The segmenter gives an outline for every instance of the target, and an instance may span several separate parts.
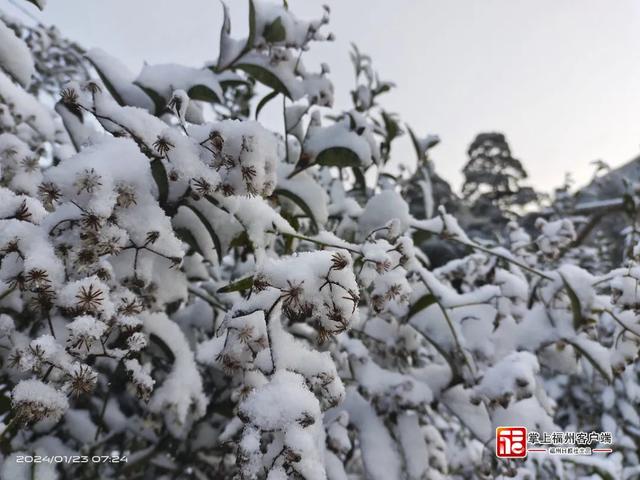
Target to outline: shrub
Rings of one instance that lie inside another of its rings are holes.
[[[3,478],[226,478],[385,479],[534,477],[569,478],[592,474],[615,479],[638,470],[637,361],[639,338],[637,248],[616,268],[583,270],[576,259],[589,253],[579,245],[571,218],[540,219],[536,239],[512,221],[504,238],[492,242],[470,239],[444,207],[434,208],[433,167],[426,153],[438,139],[411,134],[420,166],[413,177],[385,173],[394,141],[408,129],[379,100],[394,84],[379,79],[368,56],[353,49],[356,83],[351,111],[331,112],[334,92],[326,65],[317,71],[306,70],[301,55],[316,42],[329,41],[327,10],[318,20],[301,21],[287,7],[250,1],[249,37],[234,39],[225,6],[218,62],[197,69],[178,65],[146,65],[137,76],[103,51],[86,52],[51,29],[24,26],[4,16],[0,26],[0,332]],[[611,431],[617,451],[597,461],[531,456],[526,462],[494,458],[492,441],[496,426],[518,424],[537,431]],[[454,245],[460,256],[435,269],[413,238]],[[282,102],[284,132],[273,132],[248,116],[273,100]],[[47,461],[58,455],[109,455],[110,462]],[[426,218],[415,218],[405,198],[414,198],[419,184]],[[17,463],[24,454],[44,457],[42,464]],[[268,93],[256,104],[258,91]]]

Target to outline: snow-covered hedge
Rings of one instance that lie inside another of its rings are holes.
[[[177,65],[146,65],[137,76],[103,50],[85,52],[50,28],[24,26],[4,15],[0,21],[0,391],[2,478],[165,478],[322,479],[567,478],[632,478],[638,474],[640,426],[637,357],[640,338],[637,250],[616,269],[578,267],[575,227],[568,218],[540,219],[537,239],[513,222],[507,239],[482,243],[467,236],[454,217],[433,203],[428,152],[438,139],[411,135],[417,152],[420,189],[428,218],[413,218],[406,200],[411,181],[383,172],[394,140],[406,129],[378,100],[393,84],[379,80],[369,57],[356,50],[351,54],[357,76],[352,110],[335,113],[328,67],[308,71],[300,58],[315,42],[330,41],[327,10],[318,20],[301,21],[285,6],[250,1],[249,37],[233,38],[226,6],[218,60],[200,68]],[[525,462],[495,459],[492,440],[499,425],[522,425],[537,431],[612,431],[616,452],[598,459],[531,457]],[[18,464],[19,455],[112,455],[127,462]],[[419,238],[455,244],[464,255],[437,268],[413,240]],[[247,117],[271,101],[283,103],[283,132],[273,131]],[[259,102],[251,102],[258,91],[267,93]]]

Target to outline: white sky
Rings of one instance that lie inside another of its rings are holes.
[[[305,19],[320,15],[322,2],[332,6],[331,29],[338,39],[332,44],[318,46],[307,55],[306,66],[314,71],[322,60],[330,64],[339,107],[348,107],[348,92],[354,84],[347,51],[352,40],[364,51],[371,54],[382,78],[395,81],[399,88],[381,99],[390,110],[398,112],[419,134],[437,133],[443,142],[432,151],[437,170],[458,188],[461,180],[460,170],[466,160],[466,148],[478,131],[504,131],[516,156],[523,161],[536,188],[549,189],[560,184],[568,170],[580,184],[591,178],[591,160],[602,159],[614,166],[624,163],[640,151],[640,2],[636,0],[307,0],[288,0],[291,9]],[[24,0],[16,0],[48,24],[57,24],[64,34],[87,47],[101,46],[137,71],[145,60],[150,63],[173,62],[196,66],[216,58],[222,6],[216,0],[49,0],[43,15]],[[239,35],[246,31],[246,0],[229,0],[232,12],[232,31]],[[395,152],[394,161],[415,161],[407,138]],[[15,13],[8,0],[0,0],[0,7]]]

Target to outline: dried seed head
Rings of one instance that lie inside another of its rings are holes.
[[[43,182],[38,188],[38,193],[47,208],[52,208],[54,203],[58,202],[62,195],[60,189],[56,185],[51,182]]]
[[[153,144],[153,146],[158,153],[162,155],[165,155],[175,147],[169,140],[162,136],[158,136],[156,141]]]
[[[212,193],[213,189],[211,184],[203,177],[198,177],[200,178],[192,179],[192,187],[195,192],[202,196],[209,195]]]
[[[79,99],[78,93],[72,88],[66,88],[61,91],[61,100],[62,104],[66,106],[70,111],[77,115],[81,115],[82,111],[78,101]]]
[[[235,190],[232,185],[228,184],[224,184],[223,186],[222,184],[222,192],[224,196],[230,196],[234,195],[235,191]]]
[[[254,278],[253,283],[253,289],[257,292],[258,292],[262,291],[271,286],[268,281],[264,276],[260,275],[256,275]]]
[[[332,255],[331,259],[332,265],[331,269],[336,270],[342,270],[349,265],[349,261],[347,257],[341,252],[337,252]]]
[[[248,167],[245,166],[241,167],[241,171],[242,177],[245,182],[251,182],[254,178],[256,175],[256,171],[255,167],[251,166]]]
[[[117,205],[122,208],[128,208],[132,206],[137,204],[136,197],[136,193],[134,188],[129,185],[122,184],[117,187]]]
[[[77,307],[82,310],[89,312],[97,311],[102,306],[103,296],[103,292],[99,288],[95,288],[93,284],[90,284],[88,288],[84,286],[81,287],[75,298],[77,299]]]
[[[25,285],[30,289],[35,289],[43,287],[48,287],[50,284],[49,274],[46,270],[37,268],[33,268],[26,273],[25,280]]]
[[[12,404],[17,420],[26,424],[30,424],[46,418],[56,421],[62,416],[68,407],[67,397],[52,387],[38,380],[23,380],[12,390]]]
[[[89,82],[86,82],[83,88],[84,90],[89,91],[92,95],[96,95],[96,94],[101,92],[102,88],[96,82],[92,81],[87,81]]]
[[[134,298],[134,299],[121,298],[121,303],[118,307],[117,312],[122,315],[129,316],[133,316],[137,315],[141,313],[143,309],[143,307],[139,300]]]
[[[82,248],[77,254],[76,258],[76,262],[80,265],[90,265],[94,263],[98,260],[97,252],[92,248]]]
[[[31,173],[37,171],[39,168],[39,159],[36,157],[25,157],[21,162],[21,164],[25,171]]]
[[[81,223],[83,227],[94,232],[99,231],[103,224],[103,219],[91,212],[86,211],[81,214]]]
[[[70,375],[70,379],[67,383],[70,393],[76,397],[91,393],[95,387],[97,379],[97,375],[88,365],[82,365],[78,368],[76,368],[74,372]]]
[[[160,231],[151,231],[147,233],[146,238],[145,244],[147,245],[154,244],[158,239],[160,235]]]
[[[147,341],[146,337],[143,333],[139,332],[134,332],[127,340],[127,345],[130,350],[136,352],[143,350],[147,345]]]
[[[254,333],[254,329],[252,326],[248,325],[249,326],[245,326],[238,330],[237,335],[238,340],[243,343],[247,344],[252,338]]]
[[[389,271],[391,268],[391,263],[388,259],[383,261],[379,261],[375,262],[375,267],[377,272],[379,273],[383,273]]]
[[[224,140],[219,131],[215,130],[210,133],[208,138],[211,143],[215,149],[215,150],[220,151],[221,151],[224,145]]]
[[[94,192],[98,187],[102,185],[101,181],[101,176],[97,174],[93,168],[89,169],[86,169],[79,175],[74,184],[74,186],[78,189],[77,194],[79,194],[85,191],[90,194]]]

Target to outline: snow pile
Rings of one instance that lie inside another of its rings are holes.
[[[187,423],[196,420],[205,414],[208,401],[202,390],[202,380],[196,366],[193,353],[178,326],[162,314],[154,314],[144,317],[144,327],[147,334],[157,336],[170,350],[174,357],[173,369],[167,376],[159,387],[155,389],[149,405],[151,411],[163,414],[167,420],[167,425],[176,436],[180,436],[187,428]],[[146,378],[140,378],[140,371],[134,367],[133,374],[138,373],[137,383],[141,381],[148,387],[151,382]]]
[[[11,394],[12,405],[16,412],[17,416],[23,421],[29,423],[38,421],[44,419],[58,420],[64,413],[68,407],[68,401],[64,395],[50,386],[36,379],[22,381],[16,385]]]
[[[323,432],[320,423],[320,411],[317,399],[306,387],[303,376],[283,370],[275,373],[269,383],[253,391],[240,405],[238,415],[249,425],[245,427],[240,443],[240,448],[248,458],[249,471],[259,472],[269,460],[274,467],[288,460],[293,459],[295,471],[307,478],[314,479],[324,479],[325,475],[322,456],[323,446]],[[278,432],[278,444],[282,445],[282,453],[276,453],[275,449],[265,457],[260,450],[260,432]]]
[[[278,157],[276,138],[257,122],[226,121],[216,125],[212,125],[209,134],[210,143],[214,152],[212,166],[219,172],[221,179],[220,188],[224,195],[252,195],[269,196],[275,188]]]
[[[150,110],[153,105],[151,100],[138,85],[134,84],[136,77],[120,60],[110,55],[102,49],[95,48],[87,52],[86,56],[100,73],[108,82],[126,104],[136,106]]]
[[[559,255],[559,249],[567,246],[570,242],[574,240],[576,235],[572,224],[569,220],[565,219],[549,222],[541,218],[536,221],[536,227],[541,230],[541,235],[535,240],[541,251],[546,255],[553,257]]]
[[[180,90],[189,91],[194,87],[205,88],[217,97],[219,100],[223,98],[223,93],[218,80],[215,74],[211,70],[191,68],[175,64],[164,64],[160,65],[145,65],[134,82],[144,88],[150,89],[163,97],[168,99],[174,90]]]
[[[398,225],[394,227],[396,237],[405,232],[409,226],[410,222],[409,208],[407,204],[398,193],[391,190],[386,190],[377,195],[372,197],[367,203],[364,210],[358,220],[360,229],[368,235],[372,234],[376,231],[385,227],[390,228],[389,223],[393,220],[397,221]]]
[[[34,62],[30,52],[26,44],[0,19],[0,65],[25,88],[29,86],[30,81],[35,69]]]
[[[279,291],[279,297],[284,315],[292,322],[306,321],[317,329],[320,338],[344,331],[355,314],[358,300],[358,288],[352,270],[351,256],[346,251],[339,250],[332,252],[311,252],[277,260],[268,260],[256,274],[254,285],[261,289],[250,302],[259,302],[261,297],[272,298],[274,291]]]

